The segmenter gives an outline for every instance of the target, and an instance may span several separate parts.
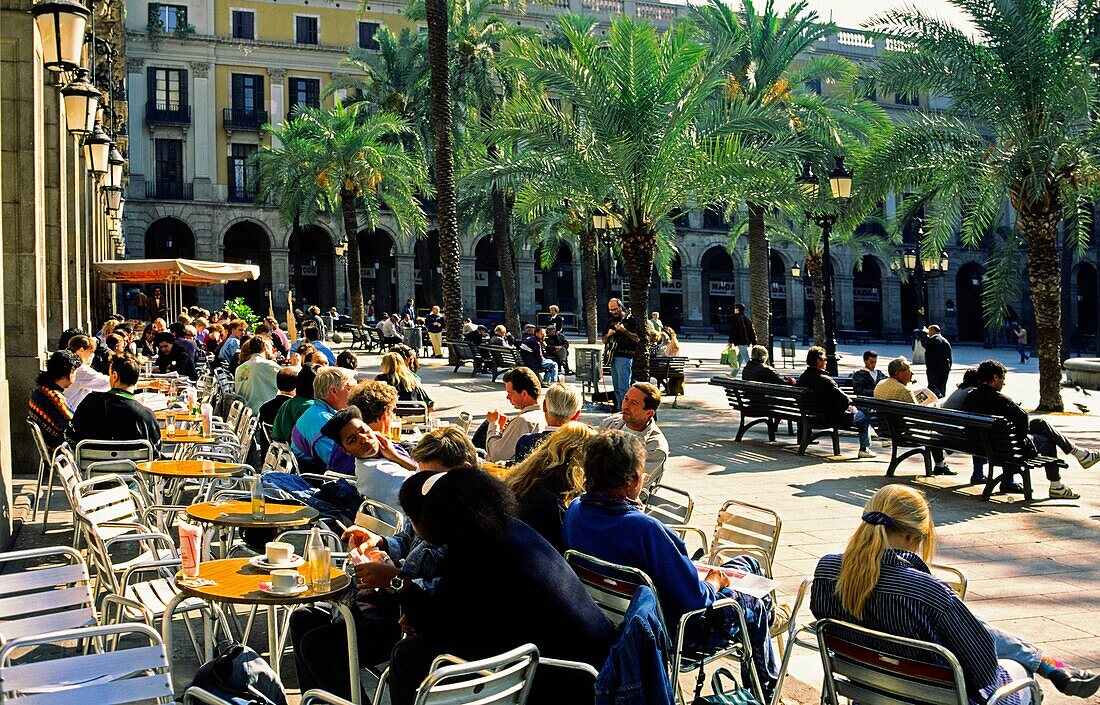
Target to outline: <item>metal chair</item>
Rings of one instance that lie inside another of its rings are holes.
[[[479,705],[522,705],[526,702],[538,662],[538,649],[532,644],[526,644],[499,655],[468,662],[447,654],[440,655],[434,660],[427,676],[418,689],[414,705],[459,705],[475,702]],[[382,673],[372,703],[380,703],[387,684],[389,668]],[[343,705],[335,700],[321,698],[315,693],[311,702],[320,701]]]
[[[39,455],[39,460],[34,501],[32,505],[32,522],[36,519],[39,503],[41,499],[41,492],[42,482],[50,466],[51,454],[45,442],[40,426],[34,421],[27,419],[27,423]],[[53,475],[50,471],[46,500],[46,512],[48,517],[48,510],[53,488]]]
[[[426,402],[414,400],[396,402],[395,415],[403,422],[418,423],[427,424],[429,417],[429,408]]]
[[[360,506],[355,519],[355,524],[372,532],[384,536],[392,536],[401,531],[405,523],[404,515],[399,511],[381,502],[366,498]]]
[[[169,703],[174,701],[171,674],[165,648],[159,634],[143,624],[122,624],[64,630],[13,639],[0,648],[0,701],[6,704],[65,705],[76,702],[116,705],[138,702]],[[85,645],[92,641],[113,641],[113,651],[90,654],[65,648],[66,643],[74,640]],[[35,647],[37,659],[29,663],[13,663],[15,652]]]
[[[46,558],[50,563],[44,567],[0,574],[0,641],[1,645],[13,639],[56,631],[98,625],[98,617],[91,589],[91,581],[86,563],[78,551],[68,547],[49,547],[0,553],[0,565]],[[66,562],[58,564],[58,558]]]
[[[954,655],[941,645],[879,632],[837,620],[823,619],[817,623],[817,639],[825,674],[823,702],[829,705],[840,705],[840,697],[865,705],[968,705],[969,700],[962,668]],[[986,705],[996,705],[1008,696],[1029,689],[1032,703],[1041,703],[1042,695],[1038,685],[1032,677],[1014,681],[997,689],[989,699]]]
[[[643,511],[667,525],[683,526],[689,523],[694,509],[694,499],[690,493],[664,484],[654,484],[649,489],[644,502]]]
[[[133,463],[154,460],[156,457],[152,445],[147,439],[131,440],[112,440],[86,439],[77,443],[74,452],[74,457],[82,475],[86,478],[98,473],[118,473],[127,474],[133,472]]]

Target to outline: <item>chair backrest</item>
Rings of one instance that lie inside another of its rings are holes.
[[[396,509],[382,502],[366,498],[360,506],[355,519],[356,525],[383,536],[393,536],[404,528],[405,519],[402,513]]]
[[[639,569],[609,562],[575,550],[570,549],[565,552],[565,559],[577,575],[586,590],[609,620],[616,626],[623,622],[637,588],[644,585],[650,588],[658,602],[658,612],[664,627],[663,614],[660,609],[658,592],[651,578],[644,572]]]
[[[746,547],[754,548],[767,555],[768,563],[765,567],[769,576],[779,541],[782,523],[778,513],[770,509],[734,500],[728,500],[719,511],[716,526],[711,540],[710,553],[713,554],[720,549]]]
[[[479,705],[522,705],[526,702],[538,661],[538,651],[534,644],[525,644],[500,655],[453,665],[434,666],[422,683],[414,701],[414,705],[461,705],[475,702]]]
[[[865,705],[967,705],[968,700],[961,666],[953,654],[940,645],[878,632],[836,620],[824,619],[816,623],[817,637],[825,674],[826,702],[836,705],[840,696]]]
[[[55,476],[59,478],[69,500],[71,506],[75,508],[74,494],[77,484],[83,479],[79,469],[67,445],[63,445],[54,451],[52,462]]]
[[[292,452],[287,444],[274,440],[268,448],[260,469],[261,472],[273,472],[298,473],[298,467],[297,462]]]
[[[69,705],[74,702],[116,705],[141,702],[168,703],[173,701],[173,688],[169,664],[161,636],[145,624],[122,624],[61,631],[12,640],[0,648],[0,700],[6,704]],[[115,648],[111,651],[87,653],[86,649],[57,648],[77,639],[79,645],[87,646],[91,640],[109,640]],[[12,665],[12,655],[16,650],[40,647],[41,657],[35,662]]]
[[[100,527],[104,524],[142,524],[145,507],[141,499],[127,484],[123,476],[105,475],[80,484],[75,490],[73,501],[77,515],[90,531],[105,538],[132,531],[133,527],[126,528],[113,526]]]
[[[312,533],[312,529],[296,529],[282,532],[276,537],[275,541],[290,543],[294,548],[294,553],[309,560],[305,553],[305,546]],[[339,553],[344,551],[340,536],[329,530],[321,529],[320,533],[324,544],[332,553]]]
[[[155,457],[152,445],[147,439],[133,440],[112,440],[86,439],[77,443],[74,454],[77,465],[85,476],[98,473],[133,472],[132,463],[153,460]]]
[[[694,507],[694,499],[688,492],[662,484],[653,484],[649,489],[644,505],[644,511],[667,525],[685,525],[689,523]]]
[[[48,558],[50,564],[46,567],[0,574],[0,645],[15,638],[73,628],[97,625],[96,609],[91,590],[87,565],[78,551],[68,547],[51,547],[4,553],[0,553],[0,564]],[[59,558],[66,562],[57,564]]]
[[[31,434],[39,454],[41,463],[46,466],[50,461],[50,453],[43,436],[41,428],[37,423],[27,418],[27,423],[30,428]]]
[[[426,401],[414,400],[396,402],[395,415],[402,420],[408,420],[414,423],[418,422],[427,424],[429,412]]]

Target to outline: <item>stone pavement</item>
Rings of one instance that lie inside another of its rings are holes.
[[[973,488],[963,486],[970,469],[969,459],[953,461],[959,477],[924,479],[919,459],[903,465],[894,481],[918,483],[927,492],[939,530],[937,562],[959,566],[969,578],[968,604],[981,618],[1035,642],[1051,654],[1076,665],[1100,668],[1100,570],[1094,557],[1098,545],[1095,528],[1100,515],[1100,472],[1082,470],[1072,458],[1064,480],[1084,496],[1078,501],[1046,500],[1046,478],[1035,477],[1037,501],[1026,505],[1018,495],[983,503]],[[855,439],[842,437],[844,460],[828,459],[826,448],[812,446],[808,456],[797,456],[792,441],[782,436],[773,445],[751,431],[745,443],[733,443],[738,421],[721,392],[705,383],[712,376],[726,371],[717,364],[722,342],[685,342],[682,353],[702,363],[689,365],[686,393],[676,406],[663,405],[658,418],[673,450],[663,481],[692,493],[697,501],[692,523],[710,534],[718,508],[730,497],[769,507],[780,513],[784,524],[774,572],[789,600],[822,554],[839,551],[857,524],[861,507],[874,491],[889,481],[884,477],[889,451],[872,460],[855,460]],[[480,419],[489,408],[507,409],[502,382],[492,383],[486,376],[470,377],[469,366],[455,374],[439,360],[425,360],[421,372],[443,419],[453,419],[464,409]],[[1037,404],[1037,365],[1016,369],[1014,350],[957,347],[952,387],[966,365],[994,356],[1011,366],[1006,392],[1029,408]],[[1100,409],[1100,392],[1090,396],[1067,388],[1064,399],[1072,414],[1050,416],[1050,421],[1082,445],[1100,445],[1100,424],[1095,413],[1076,413],[1074,402]],[[794,660],[785,700],[812,704],[822,675],[816,654],[802,649]],[[68,541],[57,520],[69,521],[63,511],[51,517],[52,530],[43,536],[41,524],[24,526],[18,537],[17,549]],[[176,643],[177,689],[186,685],[195,665],[181,642]],[[859,368],[861,348],[843,347],[842,371]],[[879,346],[881,367],[896,354],[909,353],[899,346]],[[1047,702],[1057,705],[1072,702],[1044,682]],[[376,373],[379,356],[360,353],[361,369]],[[283,661],[288,687],[296,687],[290,657]],[[16,492],[33,490],[33,478],[18,477]],[[597,422],[599,415],[584,414],[583,421]],[[918,384],[923,378],[921,366],[916,366]],[[263,644],[261,633],[252,639]],[[34,467],[29,458],[22,467]]]

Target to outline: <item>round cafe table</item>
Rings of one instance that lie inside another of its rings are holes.
[[[207,443],[211,444],[216,443],[217,438],[212,436],[203,436],[200,429],[177,429],[173,436],[169,436],[165,429],[161,429],[161,439],[163,444],[173,444],[177,445],[191,443]]]
[[[287,637],[277,611],[282,608],[291,609],[299,606],[322,601],[330,601],[343,618],[346,626],[349,643],[354,643],[356,637],[353,616],[348,608],[336,599],[352,586],[351,578],[337,567],[330,570],[331,584],[329,590],[317,591],[310,587],[296,595],[274,595],[260,590],[260,583],[271,580],[268,572],[250,565],[248,558],[231,558],[200,563],[198,578],[213,581],[208,585],[197,585],[183,578],[182,572],[175,575],[175,584],[179,592],[166,607],[165,618],[162,622],[162,637],[166,646],[171,644],[172,619],[168,617],[180,602],[190,598],[197,598],[216,606],[233,605],[254,605],[267,607],[268,661],[276,673],[280,673],[280,663]],[[361,704],[358,657],[355,649],[349,649],[349,671],[353,700],[357,705]],[[205,633],[206,662],[213,658],[214,635]],[[297,572],[309,581],[308,564],[298,567]],[[227,620],[219,619],[224,628],[228,630]]]
[[[178,502],[178,490],[183,486],[179,481],[185,479],[194,479],[205,480],[230,477],[240,474],[245,468],[240,464],[201,460],[158,460],[136,463],[136,470],[153,478],[155,492],[159,502],[162,498],[170,505]],[[168,496],[166,483],[173,483],[177,491],[171,493],[172,497]]]
[[[265,515],[259,518],[253,517],[251,509],[251,501],[235,500],[213,500],[190,505],[186,509],[187,517],[200,524],[237,529],[251,528],[284,530],[307,526],[317,519],[319,512],[311,507],[293,504],[265,501]],[[229,547],[229,532],[223,532],[221,542],[221,556],[227,556]]]

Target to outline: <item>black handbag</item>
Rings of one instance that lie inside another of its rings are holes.
[[[191,684],[237,705],[287,705],[285,690],[279,677],[259,654],[248,646],[227,639],[219,642],[215,648],[214,658],[200,666]]]

